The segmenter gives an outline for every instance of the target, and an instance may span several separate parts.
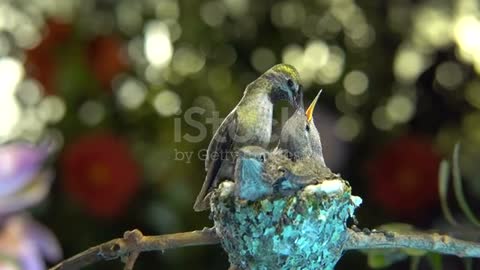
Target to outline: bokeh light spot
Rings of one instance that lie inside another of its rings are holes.
[[[198,72],[204,67],[205,63],[205,55],[200,51],[188,46],[180,47],[180,48],[176,49],[173,57],[172,66],[173,70],[183,76],[187,76]]]
[[[62,120],[66,112],[66,106],[64,101],[60,97],[56,96],[46,96],[41,101],[38,106],[38,114],[41,119],[46,122],[54,124]]]
[[[224,21],[226,15],[226,11],[225,7],[223,3],[218,1],[211,1],[202,5],[201,9],[200,10],[200,14],[202,19],[205,23],[206,24],[212,27],[220,26]]]
[[[478,112],[473,112],[468,114],[463,118],[462,125],[462,129],[464,134],[466,134],[467,138],[474,142],[476,145],[480,144],[480,112],[476,111]]]
[[[7,55],[10,51],[11,50],[12,46],[9,39],[5,34],[1,33],[0,34],[0,56],[2,56]]]
[[[142,8],[141,4],[135,1],[121,1],[116,7],[116,15],[118,25],[121,30],[127,33],[133,33],[139,29],[141,29],[142,21],[143,21],[141,11],[142,13],[141,7]]]
[[[276,63],[276,58],[274,53],[269,49],[260,47],[260,48],[255,49],[252,54],[250,60],[253,67],[259,72],[264,72]]]
[[[157,0],[155,1],[156,5],[155,10],[158,18],[167,18],[175,20],[179,18],[180,14],[180,9],[177,1],[175,0]]]
[[[302,24],[305,18],[305,11],[304,7],[300,2],[290,1],[284,1],[282,2],[278,2],[272,7],[271,12],[271,18],[274,25],[281,27],[294,27],[298,26]]]
[[[15,93],[16,88],[25,73],[22,64],[17,59],[9,57],[4,57],[0,59],[0,138],[6,137],[11,133],[20,116],[20,109],[16,100]]]
[[[318,70],[317,76],[316,77],[316,81],[319,83],[330,84],[335,83],[339,79],[342,74],[344,69],[345,53],[342,49],[336,46],[332,46],[328,48],[330,53],[327,62],[322,69]]]
[[[361,71],[356,71],[356,70],[348,73],[345,77],[343,83],[345,90],[349,93],[353,95],[361,95],[367,90],[369,83],[368,77]]]
[[[480,109],[480,82],[479,80],[475,80],[473,81],[467,85],[465,92],[465,97],[466,99],[470,104],[478,109]]]
[[[301,64],[301,62],[303,55],[303,51],[302,47],[296,44],[291,44],[284,48],[282,55],[282,62],[285,63],[292,65],[298,68]]]
[[[249,0],[223,0],[224,3],[230,15],[234,17],[238,18],[244,15],[248,12],[249,4]]]
[[[460,55],[465,61],[471,62],[476,54],[480,54],[480,20],[472,15],[466,15],[468,16],[463,16],[459,19],[457,21],[454,27],[454,36],[456,41],[460,48]]]
[[[119,103],[124,107],[128,109],[136,109],[144,102],[147,92],[146,86],[140,81],[134,78],[126,78],[120,86],[117,92],[117,98]]]
[[[19,84],[17,88],[17,96],[21,102],[23,104],[29,106],[37,104],[40,100],[42,96],[42,85],[35,80],[33,79],[26,79]]]
[[[463,82],[464,76],[460,65],[452,61],[448,61],[441,64],[436,68],[435,77],[436,81],[443,87],[447,89],[452,90],[459,86]]]
[[[148,63],[148,61],[145,54],[146,52],[145,48],[144,39],[140,37],[135,37],[128,42],[127,47],[127,53],[129,58],[131,59],[135,59],[137,63],[141,63],[143,64]]]
[[[338,137],[346,141],[351,141],[353,140],[359,135],[361,126],[358,120],[355,118],[351,116],[343,115],[337,122],[335,128],[335,132]]]
[[[24,73],[24,69],[22,64],[16,59],[11,57],[4,57],[0,59],[0,86],[1,90],[0,93],[0,97],[9,96],[13,95],[17,85],[23,77]]]
[[[367,24],[363,24],[361,27],[357,27],[352,30],[351,34],[346,36],[347,40],[347,45],[352,45],[357,48],[363,49],[364,48],[368,48],[375,40],[376,33],[373,27]]]
[[[415,30],[414,35],[418,35],[418,39],[425,40],[430,45],[434,47],[441,47],[447,45],[451,41],[452,37],[452,28],[451,26],[452,22],[449,15],[443,10],[439,8],[430,7],[426,7],[420,9],[416,14],[414,20],[414,28]],[[428,27],[424,26],[428,25]]]
[[[166,117],[173,115],[179,112],[180,112],[181,104],[181,100],[179,96],[174,92],[169,90],[165,90],[157,94],[153,101],[153,105],[155,109],[158,113],[160,115]]]
[[[340,22],[330,13],[326,13],[318,22],[316,25],[317,34],[322,34],[326,32],[331,34],[335,34],[341,31],[342,30],[342,26]]]
[[[32,21],[28,20],[25,20],[24,22],[17,25],[12,33],[14,36],[16,44],[21,47],[27,49],[33,48],[35,46],[39,43],[41,39],[41,35],[38,29],[34,26]]]
[[[80,120],[86,124],[90,126],[93,126],[98,124],[104,119],[105,115],[105,109],[102,103],[93,100],[89,100],[80,106],[78,113]]]
[[[328,60],[329,56],[329,47],[324,41],[320,40],[313,40],[308,42],[305,49],[303,61],[303,65],[307,66],[309,68],[314,69],[318,69],[324,67]]]
[[[199,96],[193,101],[193,105],[196,106],[200,107],[204,109],[208,112],[213,112],[215,109],[216,108],[215,103],[212,99],[211,97],[205,96]]]
[[[153,65],[157,67],[164,67],[169,64],[173,53],[173,48],[170,39],[170,34],[167,25],[163,22],[159,21],[155,21],[147,24],[145,31],[145,55],[148,61]]]
[[[372,116],[372,122],[375,127],[380,130],[389,130],[393,128],[393,124],[392,120],[388,117],[386,109],[384,106],[379,106],[373,111]]]
[[[394,95],[388,101],[386,106],[386,110],[388,117],[393,121],[399,123],[403,123],[409,121],[413,117],[415,110],[414,104],[408,97],[400,95]]]
[[[427,59],[418,51],[412,48],[403,48],[398,51],[394,61],[394,73],[398,80],[408,83],[415,81],[422,71],[426,68],[427,64]]]

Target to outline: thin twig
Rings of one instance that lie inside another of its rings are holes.
[[[394,249],[403,248],[419,249],[437,253],[455,255],[461,257],[473,257],[480,258],[480,243],[472,242],[456,239],[446,235],[441,235],[436,233],[408,232],[396,233],[398,232],[376,233],[366,234],[362,232],[356,232],[348,228],[349,238],[345,246],[345,250],[372,249],[381,249],[390,248]]]
[[[124,238],[118,238],[93,247],[61,262],[48,270],[76,270],[102,260],[111,260],[126,256],[126,263],[133,265],[136,258],[127,258],[133,254],[148,251],[164,251],[164,250],[190,246],[209,245],[218,244],[220,240],[217,236],[213,228],[205,228],[205,229],[197,231],[163,235],[155,236],[143,236],[140,231],[136,230],[125,233]],[[130,238],[133,234],[134,241]],[[130,267],[128,264],[126,267]]]

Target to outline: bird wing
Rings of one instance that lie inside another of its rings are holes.
[[[205,162],[205,169],[207,174],[203,184],[201,190],[196,199],[194,206],[194,211],[202,211],[208,209],[208,200],[207,196],[215,185],[216,185],[215,180],[223,161],[226,157],[226,155],[230,155],[233,148],[233,138],[237,131],[237,114],[235,108],[224,120],[215,133],[209,145]]]
[[[208,171],[211,165],[212,161],[215,161],[215,159],[219,159],[215,156],[222,152],[222,150],[226,148],[227,144],[231,146],[232,142],[232,135],[234,136],[236,131],[237,125],[237,114],[236,108],[231,111],[223,121],[213,136],[212,140],[210,142],[207,151],[205,162],[205,170]]]

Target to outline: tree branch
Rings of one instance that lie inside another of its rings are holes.
[[[111,260],[119,258],[123,259],[125,263],[125,269],[132,269],[136,259],[139,253],[147,251],[159,251],[190,246],[209,245],[218,244],[220,240],[217,235],[214,228],[204,228],[206,229],[196,231],[156,236],[145,236],[138,230],[128,231],[124,234],[124,238],[119,238],[100,244],[63,261],[48,270],[75,270],[95,263],[102,260]],[[438,253],[454,255],[461,257],[475,257],[480,258],[480,243],[472,242],[456,239],[446,235],[442,235],[435,233],[431,234],[419,232],[404,232],[400,233],[396,232],[373,232],[369,234],[348,229],[349,237],[344,249],[348,250],[371,249],[389,249],[408,248],[425,250]]]
[[[425,250],[437,253],[455,255],[461,257],[475,257],[480,258],[480,243],[472,242],[456,239],[446,235],[441,235],[437,233],[407,232],[397,233],[399,232],[390,232],[384,233],[378,232],[367,234],[363,232],[357,232],[348,228],[349,238],[345,246],[345,250],[372,249],[383,249],[390,248],[394,249],[401,248],[408,248]]]
[[[128,231],[124,234],[124,238],[118,238],[93,247],[61,262],[48,270],[71,270],[78,269],[102,260],[111,260],[124,257],[126,265],[125,269],[131,269],[139,252],[159,250],[162,251],[169,249],[191,246],[208,245],[218,244],[220,240],[217,236],[213,228],[205,228],[203,230],[188,232],[154,236],[145,236],[138,230]]]

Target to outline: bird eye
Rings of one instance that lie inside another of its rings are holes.
[[[308,124],[305,126],[305,130],[308,132],[310,132],[310,126]]]
[[[288,79],[287,82],[288,87],[292,89],[294,86],[294,82],[290,79]]]
[[[263,155],[262,154],[259,158],[259,160],[263,163],[265,160],[265,156]]]

